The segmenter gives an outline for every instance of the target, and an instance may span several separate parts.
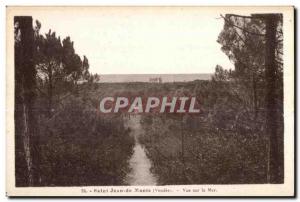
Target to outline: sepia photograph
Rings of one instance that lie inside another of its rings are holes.
[[[6,131],[7,169],[6,190],[8,196],[294,196],[294,10],[293,6],[268,7],[132,6],[80,7],[70,6],[7,6],[6,11],[7,41],[6,94]]]

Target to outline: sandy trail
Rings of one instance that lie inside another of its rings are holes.
[[[155,185],[157,184],[157,180],[150,170],[151,166],[151,162],[149,158],[147,157],[146,152],[144,146],[141,145],[138,140],[138,137],[143,131],[141,127],[140,120],[141,119],[140,115],[133,115],[135,116],[131,116],[128,120],[128,125],[131,129],[131,132],[135,139],[135,145],[133,150],[134,150],[133,154],[129,162],[131,170],[128,174],[126,180],[127,184],[132,185]]]

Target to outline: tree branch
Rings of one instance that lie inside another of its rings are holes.
[[[263,34],[252,32],[248,30],[238,26],[234,24],[227,19],[222,15],[220,16],[228,23],[232,26],[237,28],[247,33],[260,36],[265,36],[265,34]]]

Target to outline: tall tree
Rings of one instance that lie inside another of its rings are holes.
[[[61,76],[62,72],[62,47],[60,39],[61,38],[56,36],[56,33],[50,30],[45,36],[39,35],[36,38],[36,67],[40,76],[45,80],[47,87],[48,112],[48,116],[51,116],[53,101],[53,97],[55,84],[55,80]]]
[[[84,55],[82,63],[82,71],[83,69],[82,73],[83,79],[88,80],[90,76],[89,71],[89,63],[88,58]]]
[[[235,79],[239,80],[239,83],[242,83],[245,90],[251,92],[248,97],[252,100],[252,104],[255,117],[257,117],[258,107],[259,107],[258,102],[258,88],[263,85],[263,80],[262,82],[264,67],[263,68],[264,62],[264,49],[259,48],[264,44],[263,40],[264,40],[262,32],[263,32],[263,25],[261,21],[256,19],[236,17],[231,15],[226,15],[224,18],[225,22],[223,31],[219,34],[218,42],[222,45],[222,49],[227,56],[233,61],[235,65],[235,69],[232,75]]]
[[[259,15],[259,16],[264,19],[266,25],[266,29],[265,60],[265,65],[266,71],[265,69],[266,87],[266,106],[267,110],[266,119],[266,132],[269,137],[269,144],[268,149],[269,157],[268,176],[267,181],[273,183],[280,183],[279,174],[279,165],[280,159],[279,161],[278,142],[278,115],[276,99],[276,91],[275,93],[276,85],[276,52],[276,37],[277,25],[281,15],[269,14]]]
[[[34,105],[36,97],[36,73],[33,56],[34,44],[34,35],[32,25],[32,17],[27,17],[19,16],[14,18],[15,30],[15,113],[16,157],[16,174],[18,175],[21,173],[17,170],[23,166],[17,166],[20,156],[24,156],[26,164],[27,176],[25,176],[23,182],[16,182],[17,186],[24,183],[28,186],[34,186],[38,185],[39,181],[39,139],[36,130],[36,122]],[[23,145],[23,149],[19,149],[22,147]]]
[[[280,162],[283,162],[280,154],[279,156],[278,137],[278,123],[282,116],[283,89],[282,54],[282,44],[283,40],[282,25],[282,15],[278,14],[244,16],[229,14],[225,16],[220,16],[225,20],[224,28],[217,41],[222,45],[222,49],[235,64],[235,69],[232,75],[237,80],[247,89],[251,89],[252,93],[254,114],[254,120],[256,120],[259,106],[267,110],[261,112],[266,115],[266,126],[265,131],[268,138],[268,161],[267,182],[275,183],[280,182],[279,172]]]

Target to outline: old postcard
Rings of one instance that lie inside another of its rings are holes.
[[[7,67],[6,71],[7,97],[7,122],[6,126],[7,154],[6,184],[8,196],[211,196],[294,196],[294,8],[290,6],[272,7],[169,7],[121,7],[74,7],[8,6],[6,10],[7,20]]]

